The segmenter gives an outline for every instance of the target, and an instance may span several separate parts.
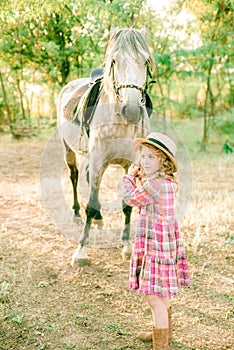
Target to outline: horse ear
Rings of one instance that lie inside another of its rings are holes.
[[[110,32],[110,33],[109,37],[112,38],[114,34],[115,34],[117,30],[115,26],[111,25]]]
[[[143,27],[140,31],[145,40],[147,40],[147,35],[148,33],[146,27]]]

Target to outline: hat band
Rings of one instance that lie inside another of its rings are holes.
[[[174,157],[174,156],[172,152],[161,142],[157,140],[152,138],[148,138],[147,140],[152,142],[162,147],[163,148],[172,155],[173,159]]]

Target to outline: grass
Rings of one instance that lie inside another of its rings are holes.
[[[55,228],[43,208],[38,187],[40,162],[44,141],[33,141],[7,142],[3,140],[0,144],[2,171],[0,182],[1,204],[1,228],[0,263],[2,272],[0,282],[0,350],[125,350],[129,349],[144,350],[152,350],[152,344],[139,342],[135,336],[139,329],[151,329],[151,315],[143,297],[128,290],[128,261],[122,261],[120,248],[113,246],[107,249],[88,246],[88,252],[93,264],[82,268],[70,266],[70,260],[77,244]],[[198,350],[221,350],[233,348],[233,305],[234,301],[233,284],[233,247],[234,239],[233,206],[234,181],[233,168],[233,156],[217,152],[220,148],[222,140],[206,153],[199,152],[199,146],[196,142],[197,135],[194,128],[184,125],[178,132],[189,141],[191,134],[191,142],[188,147],[192,164],[193,182],[192,198],[187,212],[181,223],[181,230],[185,240],[192,283],[190,288],[181,289],[178,297],[171,300],[173,311],[173,340],[170,346],[170,350]],[[107,201],[118,181],[113,179],[113,171],[106,175],[106,182],[102,186],[102,193]],[[110,227],[116,219],[116,226],[121,225],[121,214],[114,213],[106,218],[105,225]]]

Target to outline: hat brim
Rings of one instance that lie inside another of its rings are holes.
[[[160,149],[164,154],[166,154],[172,163],[174,167],[174,169],[173,169],[175,173],[178,171],[178,167],[175,159],[173,155],[164,148],[161,146],[149,140],[142,138],[137,138],[133,140],[133,146],[135,146],[134,149],[137,146],[145,146],[150,145],[156,148],[156,149]]]

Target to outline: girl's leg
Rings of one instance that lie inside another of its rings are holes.
[[[168,317],[168,311],[167,307],[169,306],[169,302],[168,298],[165,298],[153,295],[147,295],[147,301],[152,310],[153,320],[154,323],[152,335],[153,341],[153,349],[156,350],[169,350],[169,344],[168,346],[169,336],[169,331],[168,326],[169,328]]]
[[[167,310],[168,320],[168,325],[169,337],[171,340],[172,336],[171,321],[171,310],[170,306],[169,297],[164,297],[166,298],[161,298],[164,303]],[[144,341],[152,341],[152,331],[150,332],[141,331],[137,334],[137,338]],[[152,311],[154,322],[153,322],[155,327],[157,321],[155,321],[155,317],[153,313],[153,308]],[[149,302],[147,297],[148,304],[152,301],[149,295],[149,300],[150,298]]]
[[[165,305],[167,310],[170,308],[170,304],[169,297],[163,297],[163,301]]]
[[[169,304],[169,298],[167,297],[162,297],[154,295],[147,295],[146,298],[149,305],[151,307],[153,318],[154,327],[158,329],[161,329],[168,328],[168,309],[170,305]]]

